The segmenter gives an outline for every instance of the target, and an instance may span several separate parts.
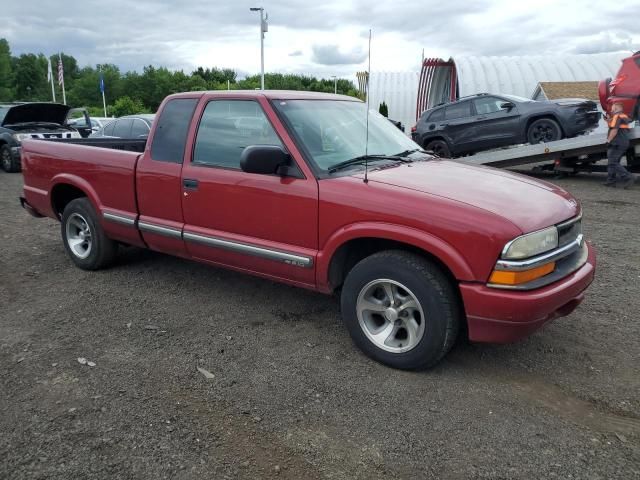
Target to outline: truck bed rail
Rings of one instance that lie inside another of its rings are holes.
[[[80,145],[128,151],[141,153],[144,152],[146,146],[147,138],[139,139],[104,138],[74,138],[72,139],[43,139],[40,141],[48,141],[62,143],[78,144]]]

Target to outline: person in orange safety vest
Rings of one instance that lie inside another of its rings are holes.
[[[617,102],[612,105],[611,114],[607,119],[609,129],[607,139],[607,153],[608,163],[607,170],[608,174],[607,179],[604,185],[614,187],[619,181],[624,189],[628,188],[634,183],[635,177],[623,167],[620,163],[622,156],[626,153],[629,148],[630,143],[629,136],[630,125],[632,121],[623,111],[623,104]]]

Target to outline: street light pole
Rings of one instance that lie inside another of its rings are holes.
[[[334,80],[334,94],[337,94],[337,76],[332,76],[332,77]]]
[[[264,33],[268,31],[268,26],[266,21],[268,17],[265,13],[263,7],[251,7],[250,11],[260,11],[260,31],[261,53],[261,90],[265,90],[264,69]]]

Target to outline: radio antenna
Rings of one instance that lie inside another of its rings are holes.
[[[371,28],[369,31],[368,58],[368,68],[366,78],[366,129],[365,152],[365,170],[364,183],[368,183],[368,147],[369,125],[369,116],[370,94],[371,54]]]

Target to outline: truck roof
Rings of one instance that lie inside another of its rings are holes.
[[[292,100],[296,99],[305,100],[330,100],[353,101],[357,102],[362,101],[351,96],[328,93],[304,91],[276,90],[214,90],[212,91],[201,91],[172,94],[167,98],[173,98],[188,97],[192,98],[195,96],[200,97],[204,95],[210,95],[220,97],[232,97],[245,96],[249,98],[266,97],[267,99],[282,100]]]

